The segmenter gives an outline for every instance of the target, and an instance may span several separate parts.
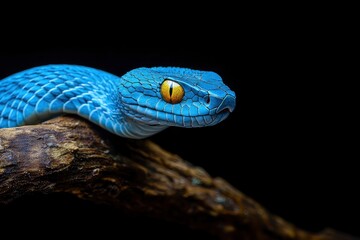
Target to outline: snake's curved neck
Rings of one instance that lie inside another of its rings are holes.
[[[128,119],[127,121],[125,116],[123,123],[122,121],[120,132],[122,136],[127,136],[125,137],[136,139],[140,139],[148,137],[153,135],[167,128],[168,128],[168,126],[162,125],[150,125],[138,122]]]
[[[0,81],[0,88],[3,92],[0,96],[0,128],[11,127],[37,123],[44,120],[49,119],[64,113],[77,114],[106,129],[111,132],[124,137],[137,138],[143,138],[154,134],[166,128],[165,126],[149,126],[144,124],[132,121],[125,116],[121,110],[122,106],[120,100],[121,91],[120,84],[121,78],[106,72],[88,67],[69,65],[50,65],[29,69],[10,76]]]

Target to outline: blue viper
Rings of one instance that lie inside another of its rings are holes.
[[[185,68],[169,67],[136,68],[119,77],[107,72],[93,68],[75,65],[58,65],[54,64],[36,67],[13,74],[0,81],[0,128],[6,128],[37,123],[65,113],[76,114],[89,120],[107,130],[122,137],[139,139],[148,137],[165,129],[170,126],[184,127],[188,128],[210,126],[225,120],[234,109],[236,100],[235,93],[226,86],[219,75],[210,71],[202,71]]]

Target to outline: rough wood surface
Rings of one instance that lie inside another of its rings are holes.
[[[66,192],[81,198],[114,206],[132,214],[151,216],[173,222],[185,224],[192,228],[200,229],[216,236],[220,239],[299,240],[303,239],[318,240],[354,240],[358,238],[328,230],[317,234],[304,231],[278,217],[267,212],[264,208],[220,178],[211,178],[203,168],[194,166],[177,155],[164,150],[159,146],[148,140],[130,140],[114,136],[78,117],[64,116],[37,125],[6,129],[0,129],[0,203],[5,204],[30,192],[46,193],[53,192]]]

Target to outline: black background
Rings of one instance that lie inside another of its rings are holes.
[[[0,59],[0,78],[24,69],[38,65],[54,63],[81,64],[105,70],[120,76],[133,68],[145,66],[177,66],[214,71],[221,75],[224,81],[237,95],[237,107],[227,120],[213,127],[194,129],[170,128],[152,137],[155,142],[196,165],[201,166],[214,177],[221,177],[274,213],[302,228],[311,231],[320,231],[327,227],[360,236],[359,224],[356,218],[360,213],[358,190],[358,171],[356,165],[358,154],[355,150],[354,116],[355,106],[354,84],[338,74],[338,48],[329,30],[334,24],[316,18],[306,23],[307,18],[300,14],[293,18],[291,14],[278,16],[269,13],[264,16],[255,12],[246,16],[230,14],[220,23],[214,13],[212,19],[200,18],[200,23],[185,26],[181,23],[167,27],[163,26],[165,19],[155,23],[144,21],[139,25],[130,27],[119,20],[119,25],[109,27],[104,22],[100,26],[95,19],[88,24],[73,24],[64,20],[45,33],[46,27],[40,24],[24,24],[21,29],[12,27],[1,44]],[[59,222],[81,236],[121,234],[131,233],[134,238],[145,232],[147,236],[167,239],[163,229],[179,232],[176,239],[205,236],[201,233],[160,221],[125,216],[113,209],[78,200],[66,195],[53,195],[43,196],[35,195],[22,198],[6,206],[0,206],[4,229],[18,223],[30,232],[36,227],[46,227],[55,231]],[[35,222],[31,220],[33,213],[40,218]],[[85,223],[86,228],[79,228],[79,223]],[[61,217],[66,217],[65,222],[60,221]],[[110,21],[118,21],[114,16]]]

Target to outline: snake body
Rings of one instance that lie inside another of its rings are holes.
[[[28,69],[11,75],[0,81],[0,128],[7,128],[37,123],[65,113],[76,114],[119,136],[138,139],[145,138],[161,131],[170,126],[185,127],[200,127],[214,125],[226,119],[235,107],[235,93],[226,86],[219,75],[210,71],[204,71],[175,67],[168,67],[136,68],[119,77],[110,73],[90,67],[75,65],[52,64]]]

